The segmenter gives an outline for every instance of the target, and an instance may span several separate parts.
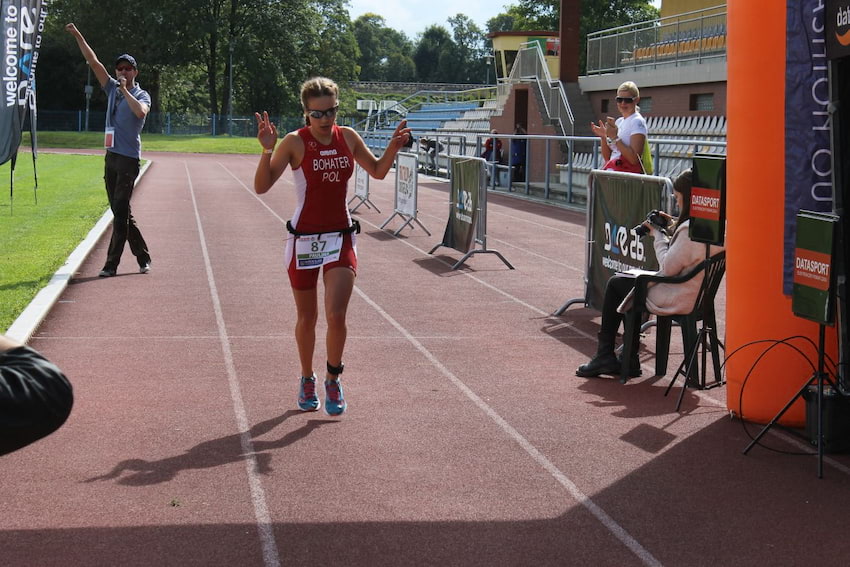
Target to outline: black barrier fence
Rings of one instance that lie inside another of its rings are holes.
[[[485,185],[486,173],[485,168],[486,162],[481,158],[451,155],[449,159],[451,187],[450,186],[451,198],[448,218],[442,241],[431,249],[428,254],[432,254],[443,245],[466,254],[451,267],[457,269],[474,254],[494,254],[510,269],[515,269],[500,252],[487,248],[487,193]]]
[[[611,171],[594,170],[590,177],[590,192],[587,210],[586,239],[585,293],[583,297],[570,299],[554,313],[558,316],[574,304],[601,310],[606,285],[609,278],[616,273],[635,269],[642,270],[658,270],[658,265],[651,237],[638,235],[634,229],[643,222],[652,210],[662,210],[672,215],[676,214],[671,180],[665,177],[661,177]]]

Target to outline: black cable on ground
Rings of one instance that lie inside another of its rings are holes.
[[[807,361],[812,369],[812,375],[817,373],[817,369],[809,356],[805,354],[803,350],[790,342],[794,340],[801,339],[817,350],[817,346],[811,338],[803,335],[797,335],[779,339],[763,339],[750,342],[740,346],[726,356],[721,366],[722,369],[732,356],[746,348],[765,343],[770,344],[756,359],[746,374],[742,383],[739,395],[739,408],[742,425],[744,431],[751,441],[755,439],[747,428],[743,408],[743,394],[748,381],[757,366],[768,353],[779,346],[785,346],[794,350]],[[770,447],[759,442],[758,445],[768,450],[787,455],[804,455],[808,456],[816,454],[816,452],[807,452],[787,451]],[[825,370],[828,376],[836,377],[837,366],[830,356],[825,355],[825,360],[828,364]],[[806,383],[811,382],[812,376],[806,379]]]

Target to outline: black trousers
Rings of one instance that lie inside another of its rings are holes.
[[[69,416],[73,403],[72,387],[60,369],[37,352],[27,347],[18,347],[0,354],[0,456],[12,452],[48,435],[60,427]]]
[[[111,152],[107,152],[105,160],[105,172],[104,177],[109,204],[114,216],[113,229],[104,269],[117,270],[126,242],[128,244],[140,267],[146,264],[151,260],[146,243],[131,213],[130,202],[136,178],[140,168],[139,160]]]
[[[634,287],[634,278],[615,274],[607,282],[603,300],[601,330],[600,331],[603,335],[610,338],[612,343],[615,338],[624,316],[616,310],[622,302]]]

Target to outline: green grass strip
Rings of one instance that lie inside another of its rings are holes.
[[[182,153],[245,154],[261,154],[261,148],[256,138],[223,136],[190,135],[142,134],[142,153],[149,151],[177,152]],[[103,149],[103,132],[60,132],[49,131],[37,133],[38,148]],[[23,137],[21,148],[30,148],[30,137],[27,131]]]
[[[40,153],[37,160],[38,185],[36,202],[32,161],[30,153],[20,153],[15,170],[14,197],[10,200],[10,162],[0,166],[0,213],[0,331],[6,330],[80,243],[108,208],[108,202],[103,183],[103,155],[92,156]]]

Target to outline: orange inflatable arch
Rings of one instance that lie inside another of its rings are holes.
[[[756,341],[779,340],[798,335],[807,336],[817,343],[818,325],[792,314],[790,298],[782,293],[784,210],[784,115],[786,10],[784,1],[776,6],[750,0],[728,0],[727,71],[727,284],[726,341],[727,355],[740,348],[727,362],[727,407],[745,419],[764,423],[770,420],[812,376],[812,367],[797,353],[786,347],[773,348],[754,368],[757,359],[768,345]],[[800,399],[784,416],[782,423],[798,426],[805,422],[805,404]],[[830,327],[827,333],[827,353],[836,359],[836,332]],[[815,361],[810,347],[806,353]]]

